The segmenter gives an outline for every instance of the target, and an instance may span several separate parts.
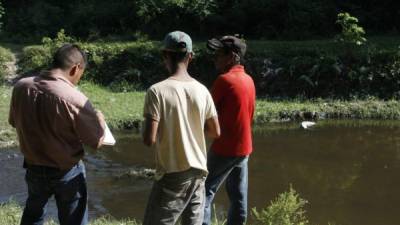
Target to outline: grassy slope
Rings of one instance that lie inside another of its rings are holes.
[[[88,96],[91,101],[95,106],[97,108],[103,112],[110,127],[115,128],[122,128],[128,126],[133,122],[141,120],[145,94],[144,92],[123,92],[117,93],[109,91],[108,89],[100,86],[89,83],[82,83],[80,86],[80,90]]]
[[[369,119],[400,119],[400,101],[362,100],[345,101],[335,100],[294,100],[272,101],[262,99],[258,99],[255,117],[256,123],[261,123],[295,117],[299,111],[304,112],[320,112],[325,113],[327,118],[346,118]],[[111,128],[123,128],[132,125],[132,123],[142,120],[142,113],[145,92],[112,92],[107,88],[85,82],[80,85],[80,90],[86,94],[91,100],[95,107],[103,112]],[[0,130],[11,130],[7,122],[10,93],[10,87],[3,87],[0,87]]]

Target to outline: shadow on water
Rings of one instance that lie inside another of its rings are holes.
[[[400,224],[397,207],[400,203],[400,121],[352,121],[322,121],[310,130],[301,130],[298,123],[270,123],[254,129],[254,143],[255,149],[249,163],[249,206],[260,208],[267,206],[278,194],[287,190],[291,184],[309,203],[306,210],[311,224],[335,224],[394,225]],[[128,217],[142,219],[152,181],[142,177],[123,176],[129,171],[137,171],[154,167],[154,150],[143,146],[138,136],[129,132],[117,133],[118,143],[115,147],[108,147],[101,150],[94,155],[89,154],[86,158],[90,196],[90,209],[92,217],[107,213],[119,218]],[[12,196],[22,203],[25,197],[25,185],[23,181],[23,170],[20,168],[22,157],[14,151],[0,151],[0,179],[4,185],[0,185],[0,201],[4,201]],[[222,189],[216,199],[216,206],[219,212],[226,212],[228,204],[226,195]]]

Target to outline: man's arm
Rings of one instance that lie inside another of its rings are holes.
[[[153,146],[156,142],[157,134],[160,118],[160,105],[158,97],[155,90],[151,88],[146,93],[143,115],[145,119],[144,124],[143,139],[143,143],[148,146]]]
[[[156,142],[157,132],[159,123],[156,120],[146,117],[145,120],[143,136],[143,143],[147,146],[153,146]]]
[[[70,114],[73,119],[74,124],[74,128],[78,136],[81,140],[83,144],[87,145],[94,149],[99,149],[103,145],[103,141],[105,132],[105,122],[103,114],[99,111],[95,110],[89,101],[87,101],[84,106],[80,108],[80,109],[74,106],[70,106]]]
[[[15,123],[15,119],[14,110],[15,106],[16,90],[14,86],[12,93],[12,94],[10,102],[9,115],[8,121],[11,126],[15,128],[16,124]]]
[[[219,137],[221,133],[220,130],[220,126],[218,121],[218,117],[214,116],[216,117],[212,117],[206,120],[205,127],[205,133],[206,133],[208,137],[213,138],[215,138],[214,139]]]

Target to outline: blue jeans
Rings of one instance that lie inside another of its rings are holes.
[[[206,181],[206,199],[204,216],[203,225],[211,225],[211,208],[214,197],[221,184],[226,180],[226,189],[230,202],[227,221],[227,225],[234,225],[245,224],[247,219],[247,206],[248,184],[248,156],[240,157],[225,157],[217,155],[209,150],[208,155],[207,165],[209,172]]]
[[[54,195],[58,211],[58,218],[61,225],[86,225],[88,219],[87,202],[86,171],[82,161],[69,170],[65,171],[54,168],[42,166],[27,166],[25,179],[28,187],[28,196],[21,221],[21,225],[43,225],[49,198]]]

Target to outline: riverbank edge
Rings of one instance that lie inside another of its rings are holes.
[[[273,122],[284,122],[293,121],[338,119],[377,120],[395,120],[400,119],[400,101],[396,100],[383,100],[372,98],[361,100],[357,99],[351,100],[339,100],[327,99],[305,100],[298,99],[284,100],[258,99],[254,119],[254,126],[260,126]],[[142,112],[145,92],[114,92],[105,87],[87,82],[83,82],[79,87],[91,100],[95,107],[103,112],[109,126],[113,131],[126,130],[132,130],[135,134],[140,133],[142,121]],[[11,94],[11,86],[3,86],[0,86],[0,96],[2,100],[0,104],[0,149],[13,147],[17,146],[17,138],[15,130],[8,123],[8,113]]]

